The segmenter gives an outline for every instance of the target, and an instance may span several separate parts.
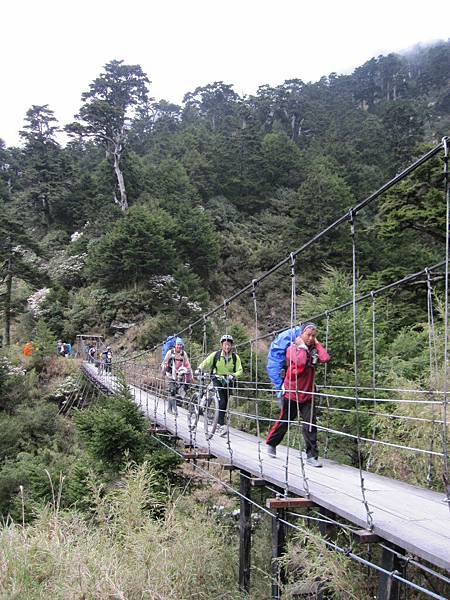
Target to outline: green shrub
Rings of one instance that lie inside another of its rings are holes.
[[[139,463],[149,459],[153,467],[166,477],[170,473],[166,467],[177,465],[178,460],[156,445],[147,432],[148,421],[132,399],[126,386],[123,382],[117,394],[103,399],[86,410],[77,412],[75,416],[75,425],[80,439],[93,459],[101,462],[104,470],[118,473],[128,461]],[[154,453],[155,448],[159,451]]]
[[[33,353],[31,357],[31,364],[33,368],[35,368],[38,373],[42,372],[50,358],[56,354],[56,344],[57,340],[49,327],[43,319],[38,321],[36,327],[33,342]]]

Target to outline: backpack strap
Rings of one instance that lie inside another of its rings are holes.
[[[216,370],[218,360],[220,359],[221,353],[223,351],[219,350],[214,354],[211,370],[211,374],[212,372],[214,374]]]
[[[174,363],[175,351],[173,347],[170,350],[170,356],[167,362],[167,369],[168,371],[172,369],[173,361]]]
[[[211,373],[215,373],[217,365],[217,363],[221,356],[222,350],[218,350],[215,354],[213,360],[211,369]],[[233,368],[233,372],[236,372],[237,356],[235,352],[232,352]]]

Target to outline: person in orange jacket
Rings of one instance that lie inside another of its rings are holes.
[[[33,346],[31,342],[27,342],[24,346],[22,350],[22,354],[26,357],[28,357],[32,355],[33,350]]]

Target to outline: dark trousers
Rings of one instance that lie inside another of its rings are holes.
[[[220,426],[224,425],[230,392],[231,392],[232,388],[222,387],[217,386],[219,397],[219,412],[218,425]]]
[[[288,429],[289,422],[291,422],[291,427],[297,416],[299,410],[303,423],[302,428],[307,457],[318,457],[316,419],[316,408],[312,401],[308,401],[301,403],[283,397],[282,402],[281,412],[279,417],[272,427],[265,441],[266,444],[276,447],[282,440]],[[310,432],[311,413],[312,409],[312,426]]]

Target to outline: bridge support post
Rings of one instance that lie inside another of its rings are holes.
[[[280,600],[281,597],[280,584],[284,583],[286,579],[285,569],[280,567],[279,559],[284,553],[286,541],[286,525],[279,519],[286,520],[286,509],[274,509],[274,513],[272,517],[272,560],[271,564],[272,580],[272,593],[271,600]]]
[[[378,589],[377,600],[395,600],[398,598],[399,588],[399,582],[390,575],[396,571],[401,574],[403,566],[400,558],[395,553],[390,551],[386,543],[386,547],[383,547],[382,552],[381,567],[387,571],[389,571],[389,574],[381,573],[380,572]],[[392,545],[392,549],[396,551],[400,551],[400,549]]]
[[[323,507],[319,506],[318,511],[319,515],[325,519],[318,523],[320,533],[327,540],[333,537],[334,532],[335,534],[336,528],[333,523],[326,522],[326,518],[327,519],[335,520],[335,514],[331,511]]]
[[[251,548],[251,523],[252,505],[249,500],[251,496],[251,474],[241,469],[240,474],[240,534],[239,557],[239,587],[240,591],[248,593],[250,589]]]

